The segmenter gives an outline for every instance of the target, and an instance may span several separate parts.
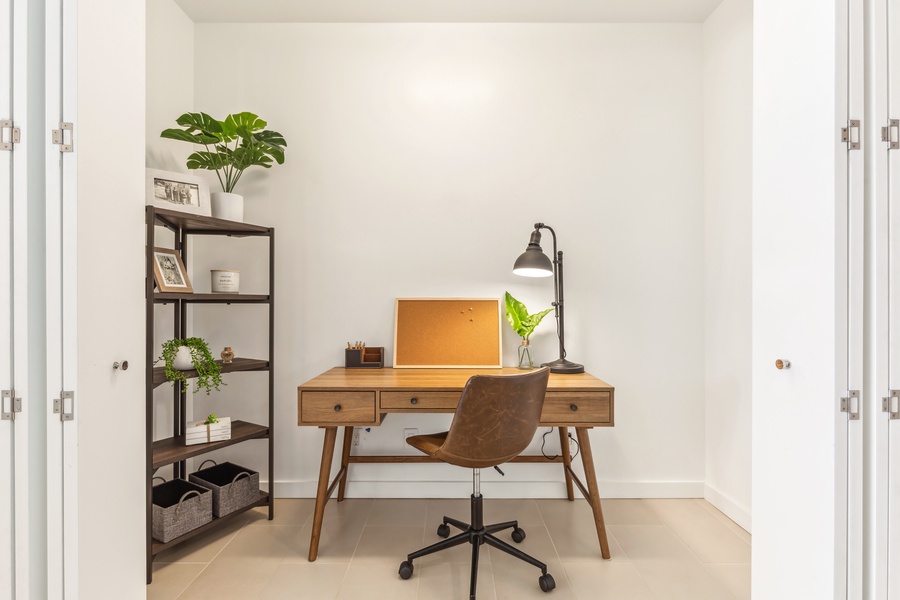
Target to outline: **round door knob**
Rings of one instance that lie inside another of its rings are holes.
[[[128,362],[129,361],[125,360],[121,362],[117,361],[113,363],[113,368],[116,369],[127,370],[129,366]]]
[[[417,404],[418,401],[416,397],[412,397],[410,400],[410,403],[413,404]]]
[[[336,404],[333,408],[335,412],[339,412],[342,410],[342,406],[340,404]]]
[[[775,365],[778,370],[789,369],[791,365],[790,361],[785,359],[778,359],[775,361]]]
[[[569,406],[571,411],[576,411],[578,410],[578,406],[576,404],[573,404]]]

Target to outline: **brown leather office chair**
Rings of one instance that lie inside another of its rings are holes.
[[[546,593],[555,588],[555,583],[545,564],[494,536],[497,531],[512,529],[511,537],[518,544],[526,537],[516,520],[486,526],[483,522],[482,497],[480,493],[480,468],[495,467],[519,455],[532,440],[539,423],[550,370],[545,368],[521,375],[475,375],[469,379],[463,391],[449,431],[436,434],[407,437],[407,443],[428,454],[450,464],[473,469],[473,492],[471,498],[471,524],[445,516],[436,533],[446,539],[412,553],[400,564],[399,575],[403,580],[412,577],[414,559],[468,542],[472,545],[472,555],[470,585],[470,599],[475,599],[480,544],[485,543],[533,565],[541,570],[539,586]],[[450,525],[459,529],[463,532],[449,538]]]

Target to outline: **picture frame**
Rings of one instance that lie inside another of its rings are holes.
[[[154,279],[160,292],[194,293],[180,254],[175,250],[167,248],[153,248]]]
[[[211,216],[209,186],[207,181],[200,177],[190,174],[171,172],[147,168],[146,173],[146,205],[152,205],[157,208],[172,210],[196,215]]]

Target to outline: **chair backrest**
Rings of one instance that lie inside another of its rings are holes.
[[[539,423],[549,377],[549,369],[542,369],[519,375],[475,375],[469,379],[463,391],[446,439],[434,456],[457,466],[476,468],[495,466],[510,460],[525,450],[533,438]]]

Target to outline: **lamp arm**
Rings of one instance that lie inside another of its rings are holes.
[[[566,353],[564,341],[564,300],[563,277],[563,253],[557,249],[557,237],[553,228],[543,223],[538,222],[534,224],[535,230],[546,229],[550,231],[553,239],[553,258],[552,262],[553,266],[554,292],[555,300],[553,304],[555,311],[559,344],[559,356],[560,360],[566,359]]]

